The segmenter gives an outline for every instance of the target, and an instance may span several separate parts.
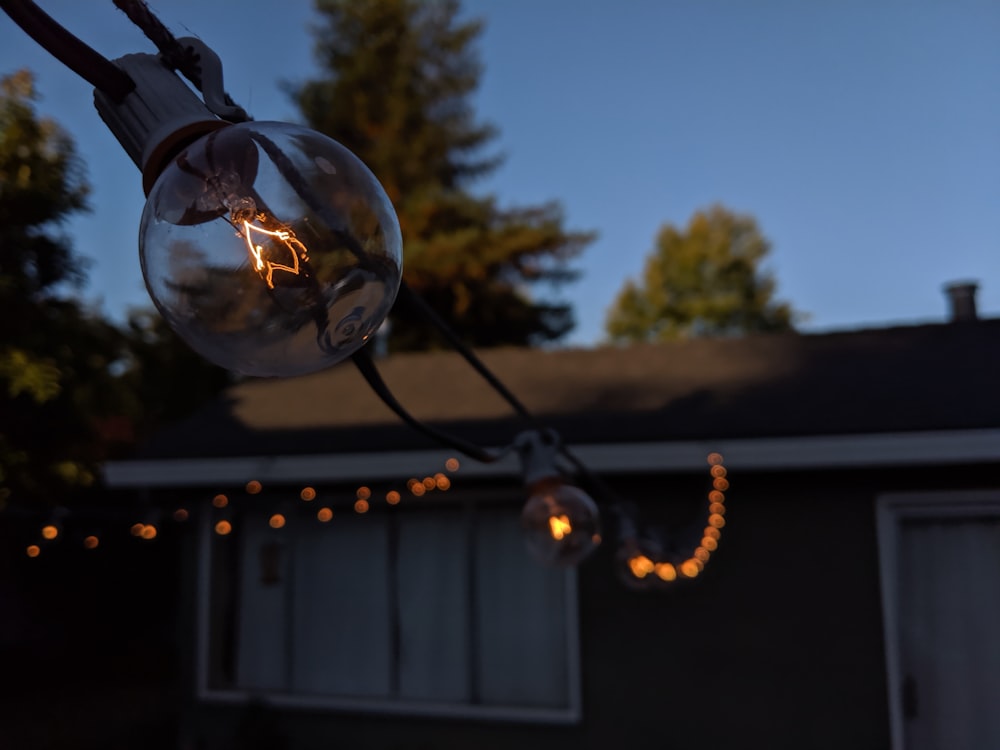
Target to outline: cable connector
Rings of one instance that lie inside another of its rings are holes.
[[[562,446],[560,437],[556,431],[551,429],[529,430],[518,434],[513,442],[513,447],[517,452],[521,461],[524,484],[529,487],[554,480],[559,480],[561,476],[556,464],[557,457]]]
[[[148,195],[156,179],[171,159],[186,146],[206,134],[231,124],[215,115],[183,81],[162,62],[158,56],[147,54],[131,54],[113,62],[135,82],[135,89],[118,103],[102,91],[95,90],[94,97],[96,110],[133,161],[142,170],[144,191]]]

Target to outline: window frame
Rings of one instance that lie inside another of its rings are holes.
[[[195,673],[195,692],[198,700],[212,704],[236,704],[263,703],[275,707],[310,710],[322,710],[416,717],[468,719],[562,725],[578,724],[582,719],[582,680],[577,570],[572,566],[564,571],[566,603],[565,630],[567,707],[558,708],[473,704],[404,700],[389,698],[359,698],[298,694],[274,690],[212,687],[211,682],[213,629],[211,599],[215,560],[213,556],[213,519],[211,513],[200,513],[197,522],[197,545],[195,605],[196,626]],[[475,506],[488,506],[501,498],[488,493],[457,493],[446,505],[471,504]],[[503,499],[510,501],[509,493],[504,493]]]
[[[1000,515],[1000,489],[973,489],[969,490],[941,490],[918,492],[896,492],[880,494],[876,499],[875,509],[883,622],[883,639],[886,663],[891,750],[904,750],[905,724],[903,701],[903,670],[899,608],[899,563],[900,531],[903,521],[910,519],[950,519]]]

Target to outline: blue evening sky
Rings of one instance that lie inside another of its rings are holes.
[[[464,9],[487,23],[479,48],[485,71],[476,101],[479,116],[500,128],[496,148],[508,157],[499,171],[478,186],[508,205],[561,201],[569,228],[595,230],[600,234],[578,263],[584,277],[558,292],[575,305],[579,325],[568,343],[585,346],[600,342],[606,309],[627,277],[638,275],[660,225],[685,223],[694,210],[716,202],[755,216],[774,247],[768,267],[777,275],[779,295],[810,314],[805,331],[942,320],[946,313],[942,284],[961,278],[980,281],[980,313],[1000,316],[1000,5],[986,0],[616,0],[465,0]],[[93,111],[91,89],[0,15],[0,74],[29,66],[38,76],[41,112],[58,120],[75,138],[93,184],[93,211],[70,224],[77,250],[94,259],[87,296],[117,318],[129,307],[148,304],[139,269],[135,236],[143,204],[139,174]],[[314,17],[310,0],[160,0],[150,5],[176,34],[200,35],[224,61],[228,91],[258,119],[295,120],[295,111],[279,83],[305,79],[315,72],[308,26]],[[153,49],[109,0],[38,0],[42,7],[102,53],[110,57]]]

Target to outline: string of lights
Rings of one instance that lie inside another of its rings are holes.
[[[87,551],[97,550],[108,533],[131,537],[147,543],[158,539],[165,525],[171,522],[182,525],[191,520],[193,513],[203,510],[217,515],[211,520],[214,534],[224,537],[231,535],[237,525],[232,510],[242,502],[237,498],[241,495],[248,499],[260,497],[266,492],[263,483],[252,479],[245,483],[241,492],[225,491],[205,494],[198,502],[178,505],[171,510],[152,506],[136,508],[104,508],[92,507],[71,510],[62,506],[52,510],[32,532],[24,548],[27,558],[38,558],[52,545],[70,543],[65,529],[71,518],[77,528],[74,541],[80,549]],[[322,492],[309,484],[298,491],[298,497],[305,512],[299,511],[296,515],[314,517],[319,524],[327,524],[334,520],[336,506],[347,507],[356,515],[365,515],[376,508],[378,495],[385,507],[393,508],[402,504],[405,497],[420,500],[435,492],[447,492],[453,488],[451,476],[458,472],[461,465],[459,459],[452,457],[445,461],[441,471],[389,485],[377,492],[367,485],[359,485],[346,496],[344,490]],[[270,528],[277,530],[287,527],[291,512],[273,512],[266,518]],[[281,485],[277,491],[285,502],[291,492],[287,486]],[[26,514],[33,519],[36,514]]]
[[[636,590],[664,590],[677,583],[698,578],[719,548],[726,521],[725,493],[730,487],[722,454],[712,453],[707,457],[712,488],[707,494],[707,514],[697,542],[689,550],[667,555],[656,537],[641,536],[627,516],[622,526],[622,542],[617,555],[620,578],[627,587]],[[288,527],[291,516],[311,517],[324,526],[334,520],[336,506],[349,507],[354,514],[365,515],[377,507],[377,494],[388,508],[398,507],[406,496],[418,500],[434,492],[447,492],[454,486],[451,477],[460,470],[460,460],[451,456],[440,471],[423,477],[412,477],[405,482],[405,490],[392,486],[377,493],[367,485],[359,485],[348,497],[324,497],[314,486],[305,486],[297,493],[303,508],[315,504],[308,512],[276,511],[267,516],[267,526],[276,531]],[[78,525],[84,529],[74,537],[78,547],[89,552],[100,548],[102,536],[98,529],[114,521],[120,535],[127,534],[142,542],[158,540],[165,523],[182,525],[190,520],[193,508],[182,504],[169,513],[157,509],[88,509],[86,522]],[[534,502],[542,508],[541,521],[528,536],[529,547],[536,558],[547,563],[566,562],[552,556],[570,553],[549,543],[549,537],[558,539],[593,521],[597,516],[579,516],[587,511],[587,499],[573,507],[574,516],[547,513],[546,493],[535,493]],[[37,530],[37,537],[23,548],[28,558],[39,558],[50,545],[68,542],[64,526],[71,512],[60,507]],[[218,515],[211,519],[212,530],[219,537],[228,537],[235,531],[232,492],[216,492],[210,499],[197,502]],[[589,547],[601,543],[599,528],[590,525],[591,543],[573,548],[573,553],[585,556]],[[243,486],[243,494],[249,497],[261,496],[265,489],[261,481],[251,480]],[[284,499],[290,492],[284,486],[279,491]]]
[[[723,456],[714,452],[708,455],[707,460],[710,467],[711,489],[707,494],[708,505],[704,528],[697,534],[700,538],[693,548],[671,555],[665,553],[658,539],[641,537],[634,526],[626,528],[618,555],[620,577],[627,586],[634,589],[660,588],[678,581],[694,579],[702,572],[713,554],[718,550],[723,528],[726,524],[725,492],[730,488]]]
[[[39,44],[95,87],[95,104],[103,120],[142,172],[148,200],[140,224],[139,252],[147,285],[154,303],[181,338],[210,362],[245,375],[288,376],[317,371],[350,358],[375,393],[403,422],[441,444],[483,463],[492,463],[515,451],[530,495],[521,517],[529,547],[538,559],[555,564],[576,565],[601,543],[600,512],[591,496],[566,482],[568,472],[583,480],[617,524],[623,559],[633,579],[695,577],[718,545],[718,530],[724,523],[725,468],[710,455],[714,485],[706,534],[690,557],[678,563],[658,559],[655,544],[636,533],[637,514],[552,431],[542,427],[525,406],[444,321],[402,279],[402,236],[394,209],[378,180],[354,154],[327,136],[287,123],[256,123],[224,92],[221,61],[200,39],[174,37],[142,0],[113,0],[156,46],[160,55],[134,54],[110,61],[74,37],[29,0],[0,0],[0,7]],[[396,301],[425,318],[528,426],[506,446],[491,450],[416,420],[393,395],[365,347]],[[449,477],[441,473],[407,483],[414,496],[451,487]],[[129,532],[147,542],[158,536],[155,520],[133,522]],[[355,493],[354,512],[363,513],[370,509],[371,491],[366,486]],[[216,534],[230,534],[233,522],[225,517],[215,524]],[[273,529],[284,528],[288,518],[276,512],[268,520]],[[332,520],[332,509],[324,505],[316,513],[320,523]],[[299,494],[303,502],[313,502],[316,489],[307,487]],[[403,494],[393,489],[385,497],[387,504],[398,503]],[[229,500],[221,494],[212,499],[215,509],[226,508]],[[201,99],[176,76],[178,70],[202,94]],[[260,483],[250,481],[246,493],[260,494]],[[185,521],[188,510],[177,508],[173,519]],[[40,544],[29,546],[29,556],[40,555]],[[178,245],[188,248],[181,258],[174,250]]]

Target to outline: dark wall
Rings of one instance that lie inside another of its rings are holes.
[[[142,541],[129,536],[130,516],[123,516],[120,523],[92,523],[85,511],[68,519],[58,540],[45,545],[36,560],[25,556],[25,545],[35,542],[45,517],[0,517],[0,707],[0,748],[27,750],[120,750],[142,747],[151,750],[176,747],[178,642],[173,628],[179,592],[178,531],[165,527],[156,541]],[[86,552],[81,542],[85,534],[101,533],[99,548]]]
[[[582,580],[587,706],[585,745],[596,747],[616,736],[623,747],[633,742],[654,747],[882,748],[888,745],[877,550],[875,541],[873,491],[864,487],[819,485],[820,477],[735,477],[720,548],[699,579],[661,594],[627,592],[608,574],[609,560],[599,560]]]
[[[318,712],[198,706],[188,719],[210,748],[342,748],[354,750],[442,750],[493,749],[585,750],[589,748],[743,748],[880,749],[890,746],[874,500],[880,492],[996,486],[983,469],[950,469],[845,473],[823,472],[777,475],[732,473],[721,547],[698,580],[659,593],[627,590],[616,577],[612,544],[581,566],[579,577],[584,714],[581,724],[567,727]],[[651,477],[641,481],[616,482],[618,489],[640,503],[644,519],[673,530],[702,520],[705,479],[698,477]]]

